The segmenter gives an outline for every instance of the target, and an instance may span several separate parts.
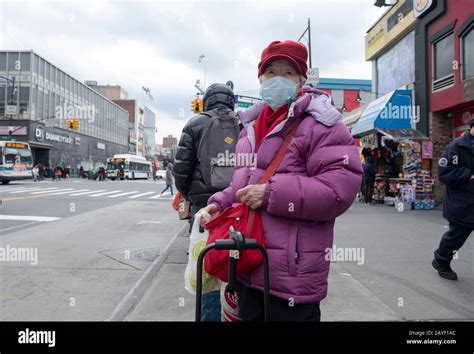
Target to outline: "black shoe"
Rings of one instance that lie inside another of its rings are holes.
[[[457,274],[452,270],[450,266],[444,267],[440,267],[439,263],[435,260],[437,259],[433,259],[432,264],[433,268],[438,271],[439,275],[443,278],[450,280],[457,280]]]

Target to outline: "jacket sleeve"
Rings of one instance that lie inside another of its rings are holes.
[[[190,185],[192,181],[192,175],[197,163],[196,158],[197,153],[194,148],[194,141],[191,127],[188,123],[183,129],[178,146],[173,168],[173,175],[175,179],[175,185],[179,192],[186,198],[187,198]]]
[[[360,158],[351,136],[346,127],[340,123],[324,132],[322,137],[313,130],[308,153],[303,157],[306,161],[307,175],[277,174],[271,178],[266,187],[263,203],[269,213],[277,216],[304,219],[314,221],[330,221],[342,214],[352,205],[362,180],[362,170]]]
[[[473,172],[468,168],[462,165],[462,161],[459,160],[460,156],[459,152],[459,148],[455,143],[448,145],[445,151],[442,158],[439,162],[439,180],[448,186],[458,186],[469,182],[470,179]]]
[[[208,205],[212,204],[216,204],[221,212],[225,209],[233,204],[235,198],[234,197],[233,192],[232,185],[231,185],[225,189],[214,194],[209,198],[207,203]]]

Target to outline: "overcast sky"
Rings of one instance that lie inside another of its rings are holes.
[[[272,41],[289,39],[297,40],[306,28],[307,18],[311,17],[312,53],[313,67],[319,67],[321,77],[371,79],[371,64],[364,61],[364,37],[367,30],[387,9],[373,6],[373,0],[252,1],[69,1],[18,1],[0,0],[0,49],[13,50],[33,50],[78,80],[96,80],[100,84],[120,84],[129,94],[129,98],[137,98],[157,114],[158,142],[169,134],[179,137],[182,128],[191,115],[190,102],[196,93],[194,86],[197,78],[204,82],[204,64],[197,61],[203,53],[207,60],[206,84],[233,80],[236,93],[258,96],[257,66],[262,49]],[[142,86],[149,87],[155,102],[150,101],[142,90]]]

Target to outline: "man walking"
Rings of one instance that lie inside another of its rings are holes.
[[[449,222],[449,229],[443,236],[438,248],[434,253],[433,267],[437,270],[440,276],[446,279],[453,280],[457,280],[457,275],[451,268],[450,263],[453,258],[454,253],[458,252],[469,236],[474,229],[474,118],[470,119],[470,130],[461,137],[449,144],[439,162],[439,178],[446,186],[443,215]]]
[[[234,93],[227,85],[217,83],[208,87],[203,97],[203,112],[194,117],[185,125],[180,139],[175,161],[173,172],[177,189],[184,197],[192,203],[191,212],[191,224],[195,215],[199,210],[207,206],[207,201],[211,195],[228,187],[231,180],[235,165],[229,166],[226,159],[218,157],[231,156],[234,152],[240,130],[237,116],[233,113],[235,102]],[[202,295],[202,321],[220,321],[220,291],[213,291]]]

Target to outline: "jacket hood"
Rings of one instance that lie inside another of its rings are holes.
[[[289,110],[289,117],[295,116],[298,117],[306,113],[306,114],[310,115],[317,121],[327,126],[333,126],[338,121],[342,119],[342,114],[333,106],[333,102],[331,96],[325,92],[311,87],[305,86],[303,89],[303,94],[291,103]],[[266,104],[263,100],[245,110],[238,113],[240,120],[245,126],[250,122],[256,119]]]

